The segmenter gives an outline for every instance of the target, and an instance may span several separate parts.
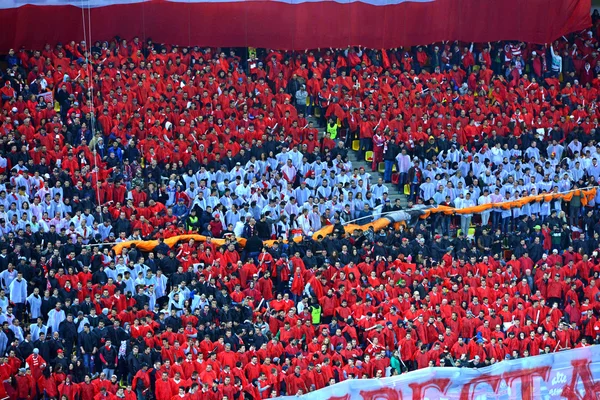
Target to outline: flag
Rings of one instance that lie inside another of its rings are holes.
[[[43,92],[45,93],[41,93],[38,95],[38,99],[41,97],[44,101],[45,103],[49,103],[53,104],[54,99],[53,98],[53,93],[51,92]]]
[[[253,47],[298,50],[333,47],[342,48],[353,45],[375,49],[419,45],[448,40],[484,42],[502,40],[517,40],[539,43],[549,43],[562,36],[591,26],[591,0],[360,0],[276,0],[264,1],[242,0],[1,0],[0,5],[0,24],[4,33],[0,37],[0,52],[23,45],[27,48],[43,48],[46,43],[68,42],[86,37],[89,43],[99,40],[109,40],[117,35],[123,38],[152,38],[154,42],[219,47]],[[41,35],[38,30],[26,27],[49,25],[53,26]],[[84,7],[87,11],[82,14],[80,7]]]

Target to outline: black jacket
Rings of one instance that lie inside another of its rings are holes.
[[[112,345],[108,349],[107,346],[103,346],[99,351],[99,353],[102,364],[105,368],[114,369],[116,366],[118,352],[116,348]]]
[[[65,340],[65,342],[73,344],[77,338],[77,328],[74,322],[65,320],[60,323],[59,328],[59,333],[61,338]]]
[[[86,354],[91,354],[96,346],[96,339],[92,333],[91,331],[86,333],[87,332],[83,331],[78,334],[78,353],[80,349],[82,347]]]
[[[143,361],[144,362],[145,362],[143,354],[139,353],[138,353],[136,357],[133,353],[133,352],[128,355],[127,359],[127,363],[128,369],[131,374],[135,374],[137,371],[141,369]]]
[[[383,159],[389,161],[394,161],[396,156],[400,153],[400,149],[398,145],[394,143],[388,143],[387,146],[387,151],[385,151]]]

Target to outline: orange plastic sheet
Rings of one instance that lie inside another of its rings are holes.
[[[115,254],[121,254],[123,248],[129,248],[133,244],[142,251],[147,252],[152,251],[158,244],[158,240],[149,240],[145,241],[137,240],[132,241],[126,241],[118,243],[113,247]],[[353,224],[345,225],[344,229],[346,233],[352,233],[355,229],[366,231],[369,227],[373,226],[374,230],[377,231],[386,228],[389,224],[397,222],[386,218],[382,218],[365,225],[359,225]],[[188,234],[170,237],[164,240],[167,245],[172,248],[179,242],[185,242],[191,239],[201,242],[206,241],[207,236],[195,234]],[[313,234],[313,238],[317,239],[319,235],[324,237],[333,233],[333,225],[328,225],[317,231]],[[226,243],[225,239],[212,238],[212,242],[220,246]],[[245,246],[246,238],[235,238],[240,246]],[[265,245],[270,247],[276,241],[272,240],[264,241]],[[295,237],[292,241],[300,242],[303,237]]]
[[[581,202],[583,206],[587,205],[590,201],[594,199],[596,195],[596,187],[589,189],[581,189],[575,190],[565,193],[554,193],[523,197],[517,200],[498,203],[493,203],[460,209],[444,206],[440,206],[424,210],[423,215],[419,218],[426,219],[433,213],[443,213],[448,215],[455,214],[465,214],[480,213],[488,210],[501,208],[505,210],[524,206],[525,204],[544,201],[545,202],[556,200],[570,201],[575,196],[581,196]]]
[[[513,201],[498,203],[493,203],[461,209],[443,206],[420,210],[420,218],[425,219],[429,217],[432,213],[443,213],[448,215],[457,214],[464,214],[479,213],[496,208],[508,209],[520,207],[529,203],[544,201],[546,202],[560,199],[566,201],[570,201],[574,195],[581,196],[581,205],[587,205],[596,195],[596,188],[575,190],[567,193],[546,194],[526,197]],[[375,231],[379,231],[392,224],[396,227],[406,219],[395,215],[391,212],[390,214],[364,225],[349,224],[344,226],[345,232],[349,234],[356,230],[366,231],[372,226]],[[151,251],[158,245],[158,240],[151,240],[147,241],[127,241],[116,244],[113,248],[116,254],[121,254],[123,248],[128,248],[133,244],[142,251],[146,252]],[[172,248],[179,242],[184,242],[193,239],[200,242],[206,241],[206,236],[195,234],[184,235],[176,236],[165,239],[165,243]],[[319,235],[324,237],[333,233],[333,225],[328,225],[317,231],[313,234],[313,238],[317,239]],[[214,244],[221,245],[225,244],[225,239],[211,239]],[[240,246],[245,246],[246,239],[237,237],[237,241]],[[270,240],[263,243],[267,246],[271,246],[274,241]],[[299,243],[303,237],[297,237],[292,240]],[[405,213],[400,212],[399,214],[406,216]]]

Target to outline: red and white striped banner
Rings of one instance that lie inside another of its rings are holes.
[[[136,36],[170,44],[222,47],[259,47],[302,50],[309,48],[340,47],[359,45],[371,48],[389,48],[452,40],[483,42],[501,40],[520,40],[545,44],[561,36],[591,26],[591,0],[361,0],[204,0],[1,0],[0,5],[0,51],[23,45],[29,48],[39,48],[48,43],[65,42],[84,39],[84,29],[92,34],[88,41],[109,40],[116,35],[129,39]]]
[[[85,9],[115,5],[160,2],[166,2],[187,4],[194,3],[220,3],[237,2],[252,1],[256,2],[262,0],[205,0],[201,1],[193,0],[2,0],[0,3],[0,9],[12,8],[16,8],[27,5],[36,6],[73,6]],[[397,4],[407,2],[431,2],[436,0],[342,0],[267,0],[267,2],[278,2],[290,4],[298,4],[312,2],[332,1],[341,4],[347,4],[360,1],[367,4],[380,6]]]

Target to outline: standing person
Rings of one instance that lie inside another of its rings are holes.
[[[575,192],[572,197],[569,203],[569,223],[573,229],[573,227],[579,228],[579,218],[581,210],[581,200],[582,196],[580,192]],[[578,185],[574,185],[574,189],[578,189]],[[12,301],[12,295],[11,298]]]
[[[95,345],[95,339],[90,329],[90,326],[87,322],[84,326],[84,330],[78,334],[78,350],[79,355],[83,360],[83,364],[89,373],[93,373],[94,369],[94,354],[96,353],[97,349]]]
[[[17,386],[17,399],[29,399],[33,397],[36,393],[35,388],[35,382],[31,375],[26,374],[26,368],[19,368],[18,374],[15,378]]]
[[[67,316],[66,320],[62,321],[59,327],[59,333],[64,345],[64,349],[66,353],[70,358],[73,351],[73,347],[77,339],[77,327],[73,321],[73,315],[69,313]]]
[[[390,183],[392,179],[392,174],[394,163],[399,152],[399,146],[397,145],[394,137],[392,137],[387,143],[384,149],[384,153],[383,157],[385,165],[384,175],[384,179],[385,183]]]
[[[501,230],[504,235],[508,235],[509,233],[511,218],[512,212],[510,208],[500,208],[501,212]],[[510,193],[507,192],[504,199],[502,200],[508,202],[512,200],[511,196],[510,198]]]
[[[493,208],[493,211],[491,212],[492,222],[492,230],[496,230],[497,228],[501,226],[502,213],[502,209],[498,207],[499,208]],[[490,200],[492,204],[502,202],[502,197],[499,191],[499,188],[495,188],[494,193],[490,195]]]
[[[479,197],[478,201],[478,205],[482,206],[480,205],[490,204],[492,201],[491,197],[487,188],[483,189],[483,194]],[[490,217],[490,215],[492,211],[490,208],[489,210],[483,211],[481,213],[481,223],[482,227],[488,225]]]
[[[415,157],[413,161],[413,166],[409,168],[407,177],[407,181],[410,186],[409,201],[417,202],[416,201],[419,193],[420,187],[422,180],[422,171],[419,165],[419,159]]]
[[[301,84],[300,89],[295,92],[296,106],[298,113],[302,113],[306,115],[307,109],[307,103],[308,93],[306,89],[306,84]]]
[[[36,382],[37,382],[41,375],[43,371],[47,366],[46,362],[42,356],[40,356],[38,348],[34,348],[33,353],[27,357],[26,361],[29,367]]]
[[[30,320],[35,320],[41,316],[41,312],[42,298],[40,295],[40,289],[36,287],[31,294],[27,297],[26,302],[29,306],[29,314]]]
[[[309,308],[311,316],[311,320],[314,327],[320,325],[321,321],[322,314],[322,308],[317,299],[313,298],[311,301],[311,305]]]
[[[385,151],[386,141],[385,137],[381,131],[378,129],[373,137],[373,151],[372,170],[373,172],[377,171],[379,162],[383,161],[384,151]],[[390,177],[391,179],[391,174]]]
[[[467,236],[471,224],[471,220],[473,215],[472,213],[461,214],[461,229],[465,237]],[[471,195],[468,191],[463,198],[462,192],[460,196],[461,201],[460,202],[460,207],[457,203],[457,207],[461,209],[466,209],[470,207],[475,207],[475,202],[471,199]]]
[[[558,49],[556,53],[555,53],[553,45],[550,46],[551,56],[551,76],[554,77],[558,77],[559,75],[562,71],[562,57],[558,54]]]
[[[132,389],[136,392],[138,400],[144,400],[145,398],[144,393],[147,393],[150,388],[150,375],[148,371],[149,367],[147,363],[143,363],[142,368],[135,373],[132,383]]]
[[[27,299],[27,282],[23,278],[22,272],[18,272],[17,278],[10,283],[9,288],[9,293],[11,302],[14,303],[14,313],[18,319],[23,320],[25,310],[25,306]]]
[[[372,150],[373,136],[373,131],[375,124],[373,120],[368,120],[366,115],[363,115],[362,119],[359,123],[359,135],[360,145],[358,153],[358,157],[360,160],[364,159],[366,151]],[[374,115],[370,118],[374,119]]]
[[[442,235],[450,235],[450,222],[452,217],[443,213],[436,213],[434,228],[439,224]],[[441,206],[452,207],[452,204],[450,200],[450,196],[445,196],[445,199],[439,205]]]
[[[38,380],[38,388],[39,392],[43,394],[45,399],[51,398],[50,399],[58,397],[58,389],[54,374],[52,374],[50,368],[47,368],[43,370],[42,376]]]
[[[156,400],[171,400],[174,394],[173,388],[168,376],[168,372],[163,371],[160,379],[157,379],[155,384],[156,388],[154,392]]]
[[[411,167],[410,157],[407,153],[406,149],[404,147],[399,154],[395,157],[398,167],[399,178],[398,185],[398,191],[402,192],[405,184],[407,183],[408,172]]]
[[[60,323],[66,319],[65,311],[61,309],[62,303],[57,301],[55,308],[54,308],[48,312],[48,326],[52,332],[58,332],[59,330]]]
[[[335,140],[337,137],[338,129],[338,125],[334,118],[330,117],[326,126],[326,131],[329,135],[330,140]]]
[[[99,357],[101,362],[102,368],[102,372],[108,377],[112,377],[117,366],[118,360],[118,352],[116,348],[112,346],[111,340],[106,340],[105,345],[99,351]]]

